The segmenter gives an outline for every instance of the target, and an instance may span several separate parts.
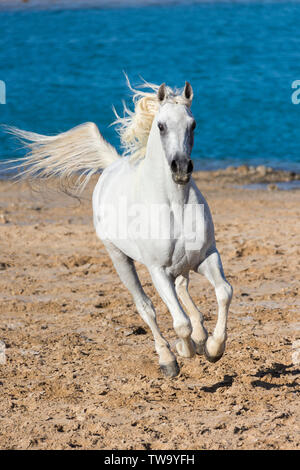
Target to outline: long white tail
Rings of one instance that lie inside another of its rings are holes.
[[[45,136],[11,127],[6,127],[7,131],[20,139],[30,151],[25,157],[9,161],[13,164],[9,169],[20,169],[17,178],[25,179],[29,181],[38,178],[49,179],[54,177],[58,178],[62,188],[68,192],[72,192],[77,195],[81,193],[93,174],[100,170],[105,168],[120,158],[115,148],[108,143],[103,137],[94,123],[88,122],[73,128],[66,132],[53,136]]]

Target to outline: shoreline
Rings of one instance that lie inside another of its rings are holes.
[[[300,189],[300,172],[277,169],[263,165],[253,166],[244,164],[239,166],[229,166],[225,168],[206,170],[194,170],[193,177],[196,182],[204,182],[217,181],[222,185],[226,185],[231,184],[243,186],[260,185],[266,185],[266,189],[276,189],[277,183],[286,183],[286,190],[291,182],[291,189],[298,189],[297,184],[298,180]],[[4,170],[0,171],[0,182],[10,182],[17,172],[6,173]],[[97,173],[95,178],[99,177]]]
[[[194,173],[194,178],[197,183],[205,181],[208,182],[214,180],[219,182],[221,186],[236,185],[250,190],[252,185],[261,185],[261,189],[275,190],[280,189],[285,190],[298,189],[298,181],[300,190],[300,174],[294,171],[278,170],[264,165],[254,166],[242,165],[236,167],[232,166],[222,169],[207,171],[198,171]]]

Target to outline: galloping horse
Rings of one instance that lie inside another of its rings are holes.
[[[103,242],[122,281],[132,295],[138,312],[152,331],[161,370],[166,376],[173,377],[179,373],[179,366],[169,344],[161,334],[156,321],[156,313],[152,303],[143,290],[135,268],[134,261],[141,262],[147,267],[155,287],[171,314],[175,331],[179,339],[175,347],[180,356],[191,357],[196,353],[205,355],[209,361],[215,362],[221,358],[225,350],[227,317],[232,295],[232,288],[225,278],[219,253],[216,247],[212,217],[207,203],[192,178],[193,164],[191,158],[196,123],[191,111],[193,91],[191,86],[187,81],[182,92],[175,91],[163,84],[159,86],[147,84],[151,91],[147,92],[131,89],[134,93],[134,112],[125,108],[124,118],[117,115],[116,123],[125,150],[122,156],[104,139],[94,123],[85,123],[66,132],[50,137],[10,128],[10,132],[25,141],[31,152],[22,159],[23,169],[22,175],[25,179],[58,177],[64,186],[68,187],[77,175],[75,188],[79,194],[95,172],[103,170],[93,193],[93,208],[95,231]],[[210,337],[205,329],[203,316],[193,302],[188,292],[189,274],[190,270],[203,274],[214,287],[218,305],[218,320],[213,333]],[[142,214],[141,224],[144,228],[150,224],[151,233],[141,234],[132,223],[132,210],[138,207]],[[152,236],[162,231],[168,236]],[[157,214],[148,218],[143,215]]]

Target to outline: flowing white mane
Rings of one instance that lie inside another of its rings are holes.
[[[157,95],[159,86],[145,81],[141,88],[149,88],[153,92],[146,92],[132,88],[127,76],[126,76],[128,88],[134,93],[132,98],[134,105],[134,111],[131,111],[123,101],[124,110],[123,108],[124,116],[120,117],[114,107],[113,109],[117,119],[113,123],[116,127],[118,134],[119,134],[124,156],[130,156],[130,160],[134,162],[145,157],[148,139],[154,118],[159,109],[160,104]],[[181,104],[188,104],[188,102],[181,94],[180,90],[173,90],[169,87],[166,87],[167,95],[166,101]]]
[[[70,194],[79,195],[86,186],[92,175],[105,168],[114,162],[121,158],[116,149],[105,140],[94,123],[88,122],[54,136],[42,135],[6,126],[7,131],[21,140],[28,152],[24,157],[5,162],[11,165],[8,169],[12,171],[18,170],[12,179],[25,179],[30,182],[37,179],[41,181],[58,177],[62,189]],[[167,102],[182,104],[190,106],[191,102],[191,90],[184,94],[163,85],[159,86],[146,82],[141,87],[151,89],[151,92],[140,91],[132,88],[127,77],[128,88],[133,92],[134,111],[130,111],[124,103],[124,116],[120,117],[114,109],[117,120],[112,124],[116,125],[124,151],[123,155],[129,157],[132,162],[140,161],[146,154],[147,143],[154,117],[158,111],[160,106]],[[158,98],[159,90],[163,86],[163,99]]]

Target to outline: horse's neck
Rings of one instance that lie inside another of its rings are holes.
[[[182,186],[175,183],[172,178],[171,171],[164,152],[156,123],[154,123],[151,130],[148,140],[146,155],[142,163],[141,174],[140,173],[142,187],[151,187],[154,193],[155,193],[162,199],[170,203],[180,204],[182,205],[186,203],[189,189],[189,184]]]

